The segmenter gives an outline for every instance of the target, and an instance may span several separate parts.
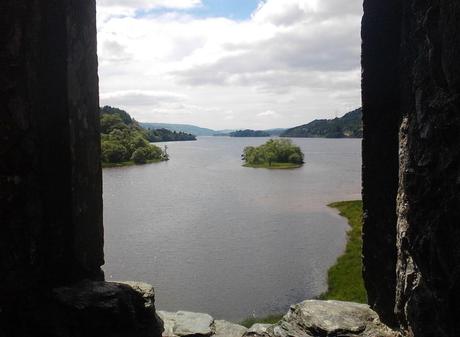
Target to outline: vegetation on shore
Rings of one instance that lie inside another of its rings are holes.
[[[103,167],[112,166],[124,166],[132,164],[143,164],[167,160],[169,159],[166,151],[157,146],[150,144],[148,139],[146,130],[140,127],[138,123],[125,111],[107,106],[104,106],[100,112],[101,136],[101,156]]]
[[[147,139],[151,142],[158,142],[181,141],[193,141],[197,139],[195,135],[179,131],[171,131],[163,128],[159,129],[152,129],[148,128],[146,132]]]
[[[362,218],[363,214],[362,207],[362,201],[344,201],[330,204],[329,207],[335,208],[340,211],[340,215],[346,217],[351,227],[347,234],[348,240],[344,254],[340,256],[335,264],[328,270],[328,290],[319,296],[319,299],[329,300],[329,299],[355,302],[362,303],[367,303],[367,296],[362,275]]]
[[[277,169],[293,169],[301,167],[304,164],[288,163],[284,163],[272,162],[270,166],[268,163],[258,164],[246,164],[242,165],[245,167],[256,168]]]
[[[270,135],[268,132],[262,131],[258,131],[247,129],[245,130],[240,130],[229,133],[229,136],[232,137],[270,137]]]
[[[327,119],[316,120],[310,123],[289,129],[281,133],[280,137],[289,137],[293,138],[297,137],[314,138],[362,138],[363,134],[362,113],[362,109],[360,108],[346,114],[340,118],[325,120]]]
[[[245,162],[244,167],[266,168],[276,169],[299,168],[304,162],[304,155],[299,147],[293,144],[291,140],[285,139],[270,139],[263,145],[256,147],[250,146],[245,148],[242,155],[242,158]]]
[[[270,315],[263,317],[257,318],[259,317],[251,317],[244,320],[239,323],[239,324],[248,328],[257,323],[262,324],[275,324],[281,320],[284,315],[278,314],[272,314],[274,315]]]

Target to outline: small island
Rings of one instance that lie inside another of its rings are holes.
[[[247,129],[245,130],[240,130],[229,133],[229,136],[232,137],[270,137],[270,135],[268,132],[262,131],[258,131]]]
[[[301,150],[297,145],[293,144],[291,140],[287,139],[270,139],[263,145],[256,147],[250,146],[245,148],[242,155],[242,158],[245,162],[244,167],[278,169],[292,169],[301,167],[304,162],[304,155]]]

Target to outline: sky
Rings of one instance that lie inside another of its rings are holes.
[[[334,118],[361,106],[360,80],[361,74],[360,63],[362,0],[97,0],[97,17],[100,93],[101,105],[110,105],[127,110],[137,121],[191,124],[214,129],[238,129],[245,128],[260,129],[293,127],[321,118]]]

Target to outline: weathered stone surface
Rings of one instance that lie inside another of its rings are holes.
[[[263,337],[268,336],[267,331],[272,325],[270,324],[266,324],[256,323],[250,327],[244,335],[246,337]]]
[[[280,322],[267,329],[266,335],[273,337],[287,337],[291,336],[302,337],[345,336],[376,337],[396,337],[398,334],[390,330],[380,322],[377,314],[366,305],[348,302],[334,301],[325,301],[309,300],[292,306],[290,310],[283,318]]]
[[[222,320],[215,320],[213,329],[214,333],[213,337],[242,337],[248,329],[243,326],[226,321]]]
[[[0,6],[0,74],[0,101],[2,108],[0,121],[0,304],[15,300],[29,290],[33,292],[71,283],[86,278],[102,280],[103,276],[100,267],[103,263],[102,193],[100,159],[98,83],[96,45],[96,14],[95,1],[48,1],[2,0]]]
[[[178,336],[174,334],[174,328],[176,316],[176,312],[157,311],[158,316],[162,319],[164,326],[164,330],[162,336],[165,337],[176,337]]]
[[[401,30],[401,0],[364,0],[365,13],[362,23],[362,100],[364,135],[362,148],[363,162],[362,178],[363,182],[363,208],[364,212],[363,235],[363,251],[364,279],[370,306],[380,313],[381,318],[385,323],[396,326],[396,318],[393,311],[395,303],[396,265],[396,198],[398,187],[398,135],[401,116],[400,101],[400,86],[399,49]]]
[[[214,320],[211,316],[206,314],[180,311],[178,312],[174,312],[158,311],[158,314],[164,323],[164,328],[163,337],[202,336],[225,337],[242,337],[247,330],[246,327],[223,320]]]
[[[213,326],[214,319],[210,315],[202,313],[197,313],[184,311],[180,311],[175,313],[160,311],[157,313],[165,323],[165,329],[163,336],[173,337],[177,336],[181,337],[186,336],[210,336],[214,333]]]
[[[99,281],[83,281],[73,285],[54,289],[48,294],[40,294],[23,303],[21,310],[17,308],[13,311],[9,311],[10,307],[3,310],[0,316],[0,336],[37,336],[60,337],[110,336],[123,337],[160,337],[162,332],[162,321],[156,318],[154,307],[154,297],[145,298],[144,294],[125,284]]]
[[[398,231],[397,242],[398,252],[396,302],[396,310],[403,327],[418,337],[436,336],[441,337],[460,336],[460,184],[460,2],[443,0],[427,1],[405,1],[403,7],[404,13],[402,51],[403,78],[405,82],[402,91],[403,120],[400,137],[400,181],[398,197]]]
[[[460,266],[460,130],[460,23],[460,2],[453,0],[429,0],[389,1],[365,0],[363,26],[363,108],[364,120],[363,177],[365,214],[364,235],[364,274],[371,304],[387,323],[397,319],[400,326],[411,336],[430,337],[460,336]],[[394,169],[395,147],[395,128],[400,129],[398,174]],[[394,179],[397,179],[399,188],[396,199],[394,193]],[[393,231],[396,213],[397,232]],[[398,257],[395,264],[394,251]]]

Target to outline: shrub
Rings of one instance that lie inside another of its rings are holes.
[[[115,163],[119,163],[127,160],[128,154],[128,150],[121,144],[117,142],[113,141],[103,141],[101,145],[101,152],[102,160],[105,162]]]

